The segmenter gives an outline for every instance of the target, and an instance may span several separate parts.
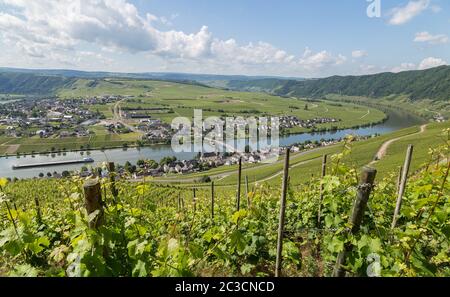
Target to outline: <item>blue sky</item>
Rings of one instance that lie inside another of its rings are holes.
[[[387,71],[398,71],[428,68],[450,63],[450,2],[446,0],[334,0],[226,0],[80,0],[79,6],[68,0],[0,0],[0,49],[3,53],[0,57],[0,66],[36,68],[62,68],[130,72],[142,72],[163,71],[222,74],[273,75],[308,77],[320,77],[332,75],[365,74]],[[368,18],[367,9],[374,1],[381,3],[381,17]]]

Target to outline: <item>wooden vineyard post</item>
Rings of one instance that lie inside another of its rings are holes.
[[[237,188],[237,196],[236,203],[237,211],[241,210],[240,209],[240,205],[241,191],[241,187],[242,169],[242,158],[243,157],[239,158],[238,179]]]
[[[440,157],[441,157],[439,153],[438,155],[435,169],[437,170],[439,167],[441,161]]]
[[[211,218],[214,219],[214,208],[215,200],[214,202],[215,197],[213,196],[215,195],[214,190],[214,182],[211,182]]]
[[[35,196],[34,200],[36,208],[37,220],[39,224],[42,224],[42,218],[40,206],[39,202],[38,197]]]
[[[287,148],[286,152],[284,168],[282,191],[280,207],[279,222],[278,234],[277,245],[276,268],[275,273],[275,277],[280,277],[281,271],[282,258],[283,238],[285,218],[286,200],[288,186],[289,172],[289,168],[290,148]]]
[[[245,179],[246,192],[247,208],[250,208],[250,204],[249,189],[249,182],[248,177],[246,174]]]
[[[250,193],[250,189],[248,183],[248,175],[246,175],[245,178],[245,190],[247,198],[247,208],[250,208],[250,199],[249,195]]]
[[[108,163],[108,167],[110,182],[110,189],[116,203],[117,203],[118,193],[118,191],[116,187],[116,179],[115,164],[114,162],[110,162]]]
[[[89,221],[89,228],[93,229],[97,228],[103,224],[104,220],[104,214],[102,204],[103,204],[102,199],[100,182],[97,180],[87,180],[84,185],[85,201],[85,205],[88,215],[95,213],[93,212],[98,212],[94,219]]]
[[[399,170],[399,173],[397,183],[397,190],[396,194],[398,195],[399,192],[402,179],[403,167],[402,165]]]
[[[320,229],[321,221],[321,216],[322,206],[324,194],[324,184],[323,180],[326,175],[327,163],[327,155],[324,155],[323,157],[322,164],[322,168],[321,177],[322,179],[320,187],[320,194],[318,212],[318,226]]]
[[[196,188],[193,188],[193,208],[195,213],[196,211],[196,204],[197,200],[196,195]]]
[[[178,211],[181,211],[181,194],[179,191],[178,196]]]
[[[394,229],[396,226],[401,207],[403,197],[406,187],[407,180],[411,163],[413,151],[413,145],[409,145],[406,156],[402,172],[402,176],[398,192],[398,195],[395,209],[391,226],[391,229]]]
[[[376,169],[368,167],[364,167],[361,178],[360,184],[358,188],[356,199],[354,204],[352,213],[350,221],[352,228],[350,232],[354,235],[359,232],[365,210],[367,206],[368,200],[372,191],[377,171]],[[352,244],[346,244],[343,251],[339,253],[333,273],[333,277],[345,277],[346,272],[344,268],[346,260],[346,254],[352,250]]]

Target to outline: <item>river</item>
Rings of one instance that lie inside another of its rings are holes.
[[[0,158],[0,177],[10,177],[25,178],[36,177],[41,173],[47,174],[47,172],[61,172],[65,170],[78,170],[84,165],[69,165],[15,170],[11,169],[13,165],[18,165],[42,163],[73,160],[80,160],[85,157],[93,158],[97,164],[107,161],[113,161],[119,164],[124,164],[127,160],[134,164],[141,159],[152,159],[158,161],[165,157],[171,156],[175,156],[180,160],[186,160],[194,158],[197,153],[183,153],[175,154],[170,145],[159,145],[139,149],[131,148],[126,150],[120,149],[107,150],[103,152],[96,150],[88,152],[68,152],[64,154],[44,155],[13,157],[11,156],[7,158],[3,157]],[[321,133],[307,133],[280,137],[280,145],[285,146],[309,140],[334,139],[339,139],[347,135],[352,134],[364,136],[378,134],[384,134],[405,128],[424,123],[424,120],[408,113],[394,110],[386,110],[385,112],[389,115],[389,119],[382,124],[356,129],[349,129],[337,131]]]

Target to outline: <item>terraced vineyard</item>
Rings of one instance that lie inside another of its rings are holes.
[[[1,179],[0,224],[0,275],[42,276],[269,276],[275,273],[280,205],[280,186],[267,183],[253,184],[247,193],[243,189],[239,206],[237,206],[235,189],[217,188],[213,196],[209,188],[196,189],[195,195],[191,188],[152,184],[147,180],[137,183],[105,178],[87,181],[78,178],[55,180],[28,180],[13,182]],[[439,134],[446,142],[427,156],[428,161],[411,175],[407,184],[399,219],[395,229],[391,226],[398,190],[396,171],[386,175],[385,179],[377,178],[358,232],[348,232],[355,226],[348,223],[356,194],[366,185],[359,185],[359,168],[345,161],[353,149],[349,143],[330,159],[325,177],[312,179],[306,184],[288,185],[283,241],[281,274],[287,276],[330,276],[337,258],[345,250],[345,270],[348,275],[364,276],[368,274],[388,276],[450,276],[450,217],[450,184],[448,180],[450,165],[449,159],[450,133],[448,129]],[[93,195],[102,201],[95,211],[87,211],[85,206],[91,205],[91,187],[99,183],[101,187]]]

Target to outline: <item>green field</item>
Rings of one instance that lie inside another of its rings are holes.
[[[135,96],[139,103],[134,99],[121,105],[122,109],[127,107],[134,108],[169,108],[175,113],[150,113],[154,118],[159,118],[168,123],[175,117],[179,116],[191,118],[193,114],[193,109],[203,109],[203,117],[214,116],[268,116],[295,115],[302,119],[310,119],[318,117],[325,117],[341,119],[341,123],[319,125],[318,128],[330,128],[334,125],[338,128],[347,128],[381,121],[385,118],[385,114],[377,109],[364,107],[358,105],[344,103],[340,105],[325,101],[310,102],[293,98],[283,98],[262,93],[236,92],[195,85],[156,81],[136,80],[118,80],[108,79],[99,81],[93,85],[91,80],[80,80],[70,89],[59,91],[59,97],[67,98],[109,95]],[[91,110],[99,109],[106,117],[111,118],[111,105],[105,106],[92,106]],[[292,129],[292,133],[306,132],[306,129]]]

